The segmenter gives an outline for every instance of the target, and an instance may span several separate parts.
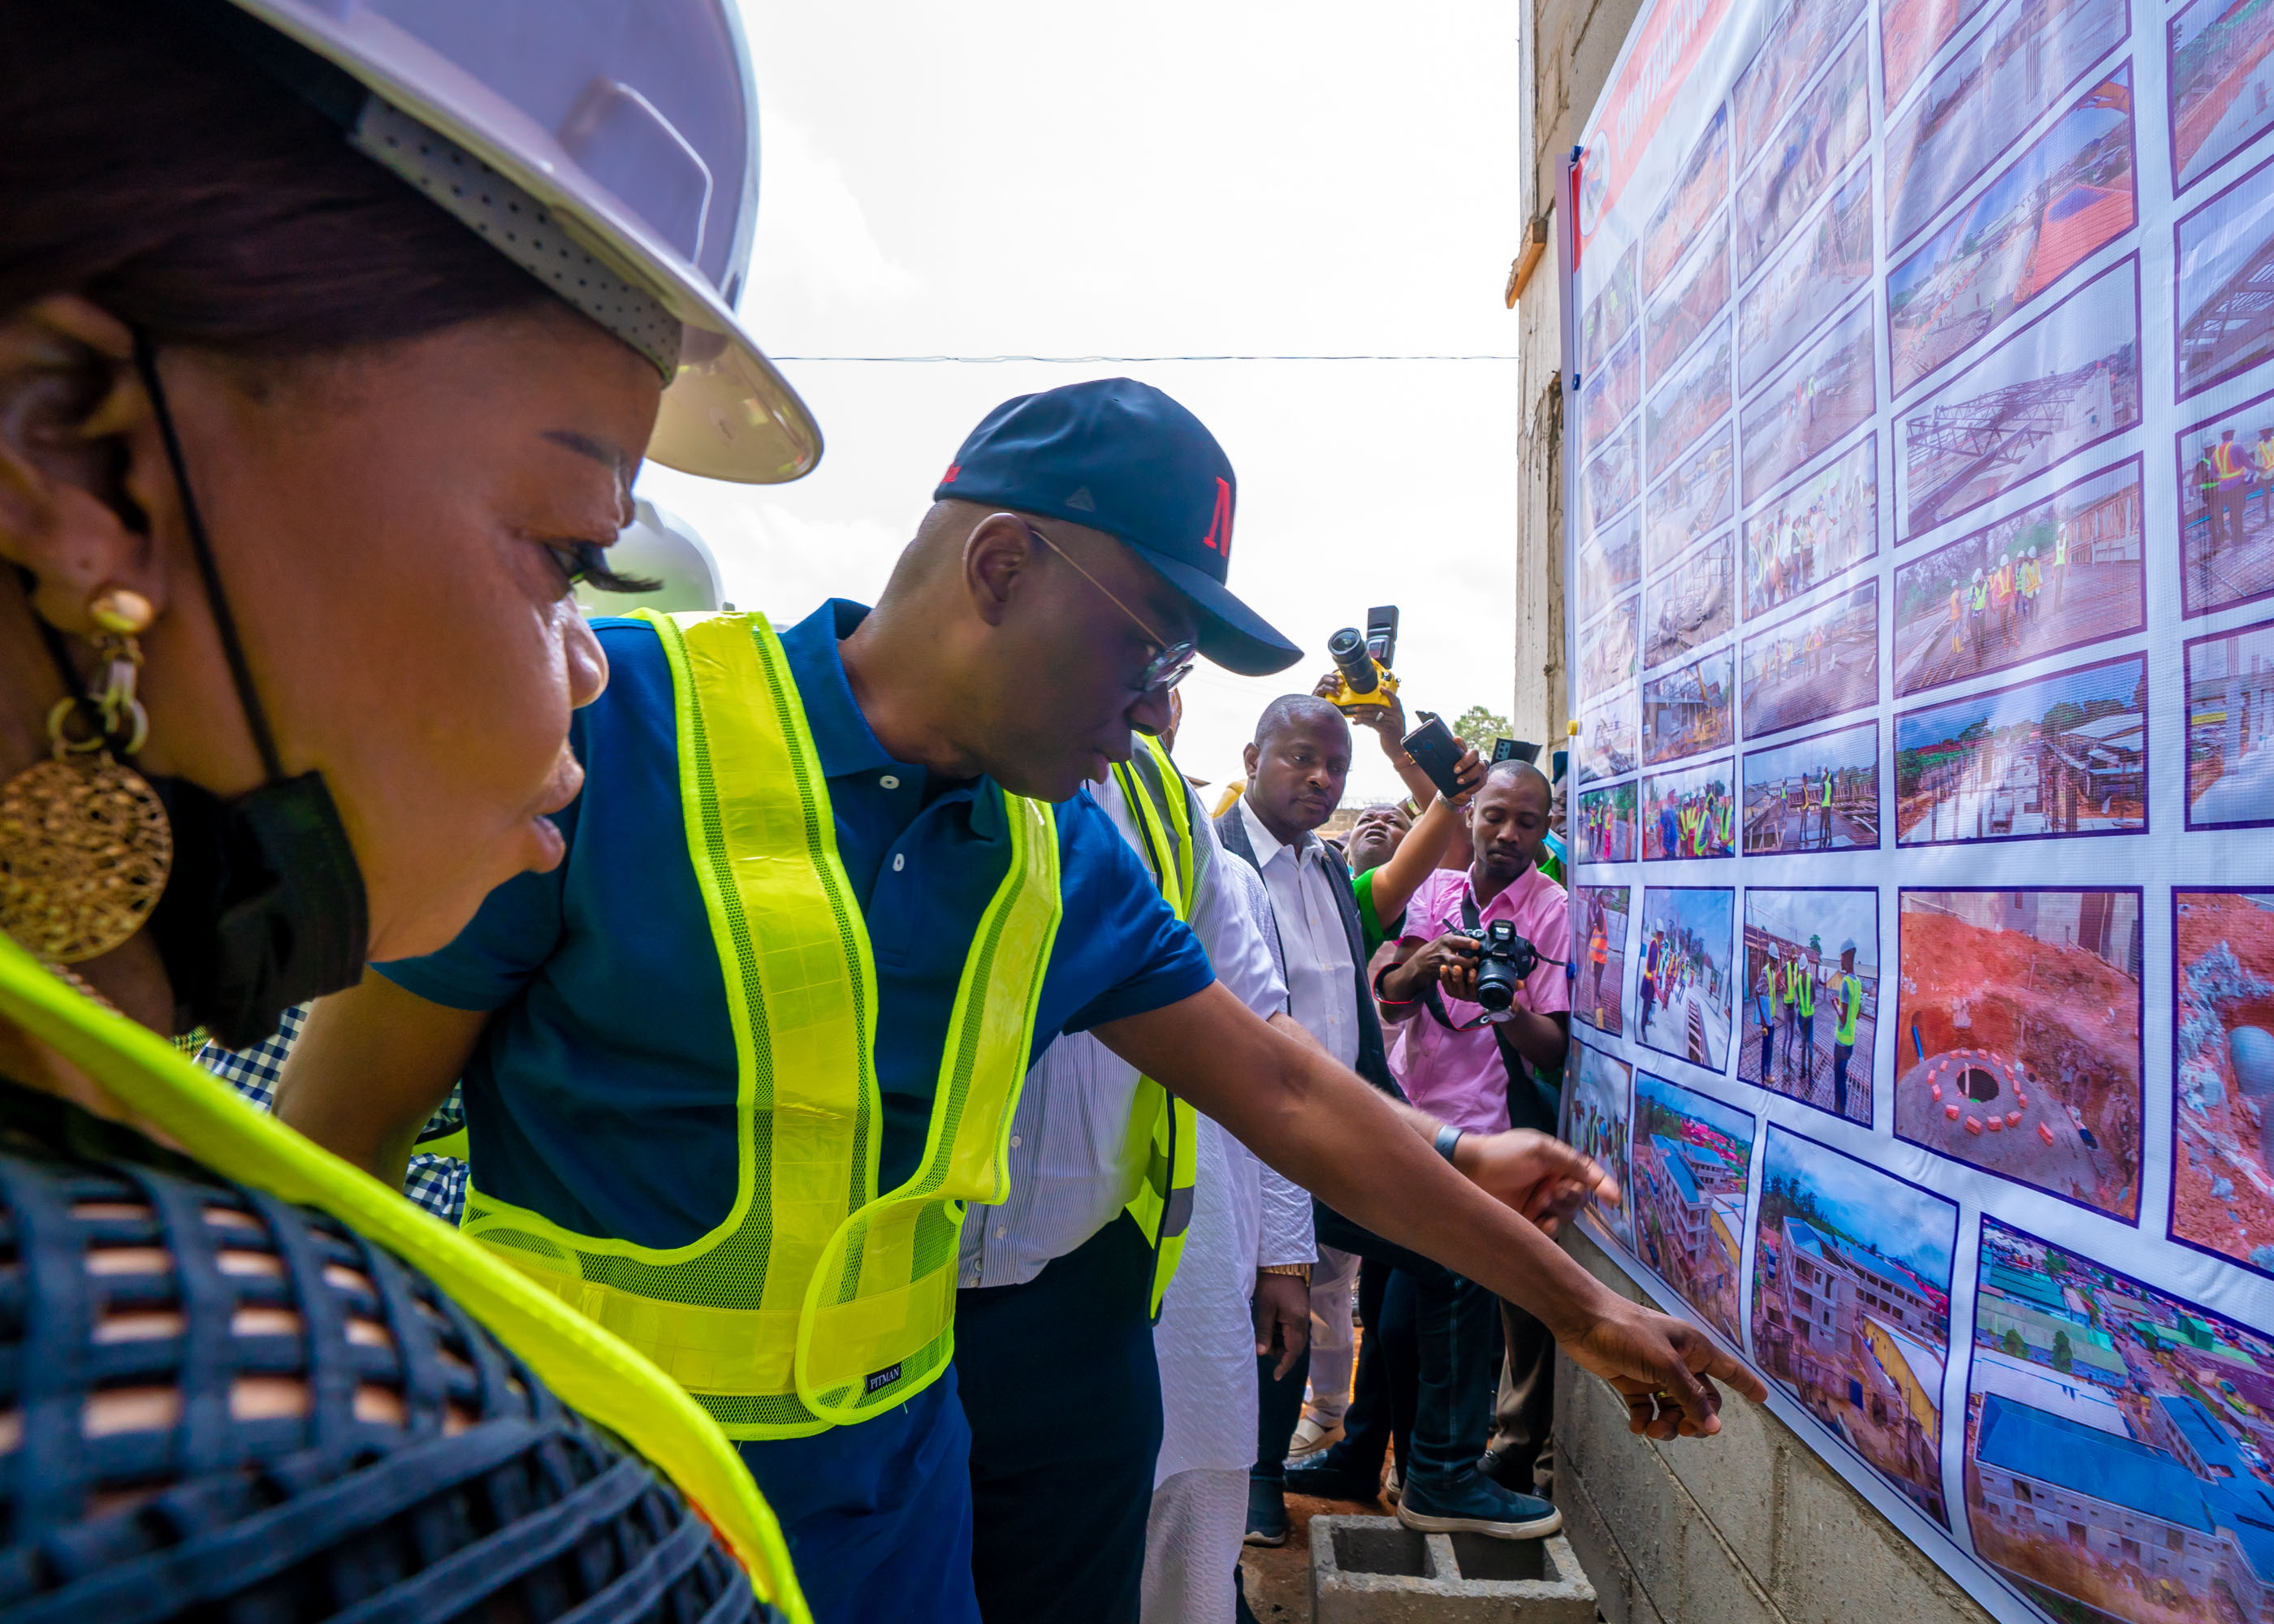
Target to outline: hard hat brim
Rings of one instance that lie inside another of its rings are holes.
[[[647,455],[668,467],[698,476],[740,483],[781,484],[811,472],[825,448],[817,422],[706,276],[590,176],[553,136],[518,108],[386,18],[365,7],[329,8],[298,0],[235,0],[236,4],[346,73],[389,105],[468,150],[552,209],[562,229],[632,285],[650,294],[681,323],[684,335],[677,373],[667,381]]]

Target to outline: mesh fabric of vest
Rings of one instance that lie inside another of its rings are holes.
[[[563,1407],[526,1368],[421,1274],[329,1218],[225,1181],[132,1132],[0,1082],[0,1613],[12,1623],[192,1620],[250,1624],[503,1618],[553,1623],[737,1624],[779,1618],[678,1492],[615,1438]],[[89,1431],[96,1391],[138,1395],[131,1425]],[[287,1414],[256,1418],[247,1400],[267,1393]]]

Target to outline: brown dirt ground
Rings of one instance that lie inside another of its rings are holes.
[[[2021,931],[1988,929],[1937,914],[1907,913],[1902,919],[1901,970],[1914,986],[1900,996],[1897,1043],[1905,1062],[1910,1061],[1914,1020],[1929,1056],[1957,1048],[1985,1049],[2025,1061],[2041,1086],[2056,1078],[2063,1057],[2074,1064],[2079,1078],[2069,1098],[2099,1141],[2109,1169],[2107,1208],[2128,1214],[2138,1176],[2141,1110],[2140,989],[2135,981],[2084,948],[2044,943]],[[1961,1031],[1952,1024],[1952,1011],[1962,997],[1972,1004],[1971,1028]]]

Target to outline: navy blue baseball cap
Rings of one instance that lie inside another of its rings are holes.
[[[1197,417],[1163,391],[1130,379],[1088,380],[1012,399],[991,410],[967,438],[934,492],[934,499],[976,502],[1059,519],[1105,532],[1132,548],[1193,605],[1199,652],[1226,669],[1245,676],[1274,673],[1298,661],[1302,652],[1225,588],[1236,501],[1236,475],[1218,442]]]

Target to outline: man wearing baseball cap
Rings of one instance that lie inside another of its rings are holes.
[[[966,1205],[1003,1200],[1013,1114],[1031,1061],[1061,1032],[1086,1030],[1353,1218],[1532,1308],[1581,1363],[1620,1383],[1654,1433],[1717,1429],[1713,1375],[1758,1388],[1696,1333],[1603,1289],[1524,1219],[1608,1184],[1593,1163],[1540,1135],[1462,1139],[1449,1169],[1430,1148],[1437,1127],[1259,1019],[1224,989],[1149,871],[1083,788],[1169,724],[1169,692],[1200,653],[1246,674],[1284,668],[1298,651],[1225,588],[1238,491],[1223,449],[1191,414],[1148,386],[1110,379],[1007,402],[965,440],[875,608],[834,599],[779,635],[754,613],[596,621],[613,680],[571,729],[586,784],[560,822],[564,862],[504,885],[442,953],[388,965],[315,1011],[279,1092],[282,1114],[320,1142],[388,1177],[435,1104],[462,1076],[471,1148],[466,1231],[655,1358],[719,1419],[780,1516],[817,1620],[974,1620],[968,1439],[953,1362],[959,1227]],[[1135,1618],[1134,1575],[1126,1592],[1060,1598],[1094,1616]],[[1064,1357],[1086,1357],[1080,1326],[1065,1327]]]

